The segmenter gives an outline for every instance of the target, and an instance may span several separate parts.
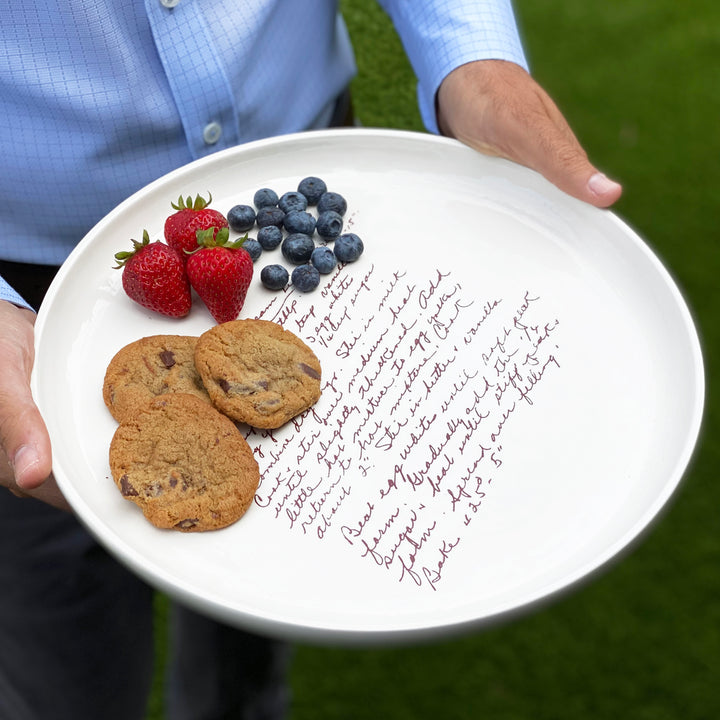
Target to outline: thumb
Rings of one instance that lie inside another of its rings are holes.
[[[0,412],[0,441],[10,464],[18,487],[22,490],[31,490],[39,487],[50,475],[52,468],[50,443],[48,434],[40,413],[30,397],[29,387],[23,388],[16,386],[18,392],[13,398],[4,393],[0,394],[2,405]]]
[[[527,75],[521,107],[512,108],[512,102],[508,102],[505,110],[510,109],[506,117],[495,118],[495,152],[535,170],[566,193],[597,207],[608,207],[616,202],[622,194],[622,186],[610,179],[594,166],[564,117],[552,100],[542,88]]]
[[[39,487],[50,474],[52,465],[50,441],[48,433],[39,411],[32,398],[30,387],[30,376],[33,360],[33,329],[34,313],[2,304],[0,331],[0,445],[13,471],[19,489],[28,490]]]
[[[568,129],[552,122],[546,129],[553,137],[551,141],[524,147],[519,143],[519,150],[517,159],[540,173],[562,190],[572,196],[600,208],[606,208],[614,204],[622,195],[622,186],[609,178],[592,164],[574,136],[568,134]]]

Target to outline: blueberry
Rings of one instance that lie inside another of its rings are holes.
[[[355,233],[346,233],[337,238],[334,245],[334,253],[340,262],[348,263],[357,260],[364,250],[364,246],[362,241]]]
[[[278,202],[278,207],[287,213],[293,210],[298,210],[303,211],[307,209],[308,203],[307,198],[299,192],[293,191],[283,193]]]
[[[272,250],[278,247],[282,241],[283,237],[283,232],[278,226],[272,225],[261,227],[257,234],[257,240],[264,250]]]
[[[297,210],[292,210],[285,215],[284,222],[285,229],[290,233],[302,233],[311,236],[315,231],[316,221],[312,214],[305,211]]]
[[[274,190],[267,188],[261,188],[255,192],[253,201],[256,208],[259,209],[265,207],[269,207],[277,205],[278,201],[278,195]]]
[[[316,267],[320,274],[328,274],[336,267],[337,259],[333,251],[330,247],[322,245],[315,248],[312,253],[310,260],[311,264]]]
[[[317,204],[320,198],[327,190],[326,184],[322,179],[313,176],[309,176],[300,181],[297,190],[307,198],[308,205],[313,206]]]
[[[259,242],[257,240],[249,238],[243,242],[242,247],[247,251],[254,262],[259,258],[262,253],[263,249]]]
[[[335,211],[329,210],[319,214],[316,225],[316,231],[320,237],[326,240],[332,240],[336,238],[341,234],[343,226],[343,217]]]
[[[258,210],[256,219],[258,227],[262,228],[271,225],[282,227],[285,215],[284,211],[277,207],[273,206],[265,206]]]
[[[229,227],[236,232],[245,232],[249,230],[254,226],[256,219],[256,213],[254,209],[247,205],[235,205],[228,211],[227,216]]]
[[[310,264],[303,264],[294,269],[291,276],[292,282],[298,291],[303,292],[311,292],[318,286],[320,279],[320,274],[317,268]]]
[[[318,213],[322,213],[326,211],[333,211],[343,216],[347,210],[347,202],[340,194],[333,192],[325,192],[320,198],[317,204]]]
[[[278,264],[272,264],[262,268],[260,275],[261,283],[267,288],[271,290],[281,290],[287,285],[289,278],[289,274],[286,268]]]
[[[314,241],[310,236],[300,233],[294,233],[287,236],[282,243],[281,250],[284,257],[289,261],[297,265],[308,262],[315,247]]]

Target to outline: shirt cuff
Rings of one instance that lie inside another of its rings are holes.
[[[418,78],[418,101],[423,122],[430,132],[438,133],[435,103],[436,93],[443,80],[451,71],[468,62],[487,59],[512,61],[528,70],[528,66],[520,38],[510,0],[437,0],[433,2],[409,2],[405,0],[379,0],[392,19],[405,47],[406,52]]]
[[[4,279],[0,276],[0,300],[3,300],[20,307],[35,311]]]

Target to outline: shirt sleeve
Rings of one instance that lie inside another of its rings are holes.
[[[20,307],[29,309],[35,311],[1,276],[0,278],[0,300],[8,301],[9,302]]]
[[[435,109],[435,95],[442,81],[453,69],[473,60],[492,59],[512,61],[527,69],[527,64],[510,0],[378,0],[392,19],[410,61],[418,78],[418,101],[423,122],[429,131],[438,133]]]

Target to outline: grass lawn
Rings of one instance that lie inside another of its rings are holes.
[[[298,648],[292,676],[294,699],[293,720],[453,720],[481,718],[488,720],[709,720],[720,716],[720,543],[718,528],[720,448],[718,369],[720,298],[720,205],[716,196],[720,188],[720,73],[720,5],[714,0],[608,0],[600,4],[570,0],[514,0],[533,74],[557,101],[595,163],[626,186],[615,212],[638,231],[662,258],[685,293],[698,323],[705,348],[708,388],[704,433],[694,462],[673,504],[633,553],[577,591],[535,613],[462,639],[422,646],[387,649]],[[361,70],[353,88],[356,113],[365,126],[422,129],[415,102],[414,78],[388,19],[373,0],[342,0]],[[160,718],[160,701],[156,696],[150,718]]]

